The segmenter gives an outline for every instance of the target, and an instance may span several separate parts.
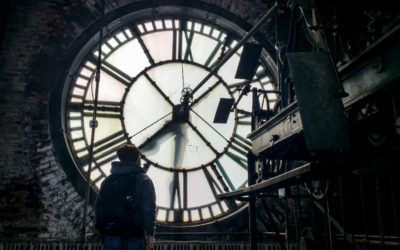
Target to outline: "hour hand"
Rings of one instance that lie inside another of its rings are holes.
[[[157,141],[154,139],[160,138],[165,135],[172,132],[172,126],[174,123],[174,121],[173,120],[169,120],[157,131],[151,136],[146,139],[139,147],[140,150],[142,150],[145,148],[151,148],[157,144],[153,143],[151,143]]]

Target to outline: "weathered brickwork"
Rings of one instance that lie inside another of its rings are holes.
[[[99,15],[98,5],[95,0],[10,0],[8,4],[1,5],[8,8],[2,36],[0,56],[0,238],[54,238],[75,239],[79,237],[81,223],[83,200],[74,189],[67,177],[54,152],[49,132],[49,116],[48,112],[49,94],[57,74],[66,68],[55,68],[62,64],[66,52],[73,42]],[[236,14],[250,23],[255,23],[267,7],[266,1],[206,0],[206,2],[216,5]],[[108,1],[107,11],[135,1],[123,0]]]
[[[32,73],[39,56],[48,44],[49,37],[69,37],[63,33],[61,9],[68,13],[67,5],[62,1],[12,1],[10,8],[11,13],[8,18],[1,50],[0,99],[0,140],[1,144],[0,151],[0,238],[33,238],[37,237],[73,239],[79,237],[83,200],[74,189],[68,180],[62,168],[57,161],[53,153],[53,148],[50,141],[48,123],[48,87],[32,86],[36,80]]]

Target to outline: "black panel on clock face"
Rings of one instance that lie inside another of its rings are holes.
[[[235,100],[232,98],[221,98],[218,105],[216,113],[214,119],[213,123],[226,123],[228,119],[229,115],[231,111],[232,104],[233,104]]]

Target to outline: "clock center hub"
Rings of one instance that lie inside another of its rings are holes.
[[[188,87],[184,87],[182,91],[182,95],[180,100],[180,104],[176,105],[174,105],[173,110],[173,120],[175,121],[184,123],[189,121],[189,115],[190,105],[192,104],[193,100],[193,95],[191,94],[192,90]]]

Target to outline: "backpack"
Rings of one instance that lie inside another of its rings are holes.
[[[132,173],[133,174],[112,174],[105,180],[101,188],[100,199],[98,200],[96,214],[96,227],[102,235],[106,235],[130,237],[140,237],[144,234],[142,229],[138,228],[135,222],[136,210],[136,203],[137,197],[136,190],[136,175]]]

